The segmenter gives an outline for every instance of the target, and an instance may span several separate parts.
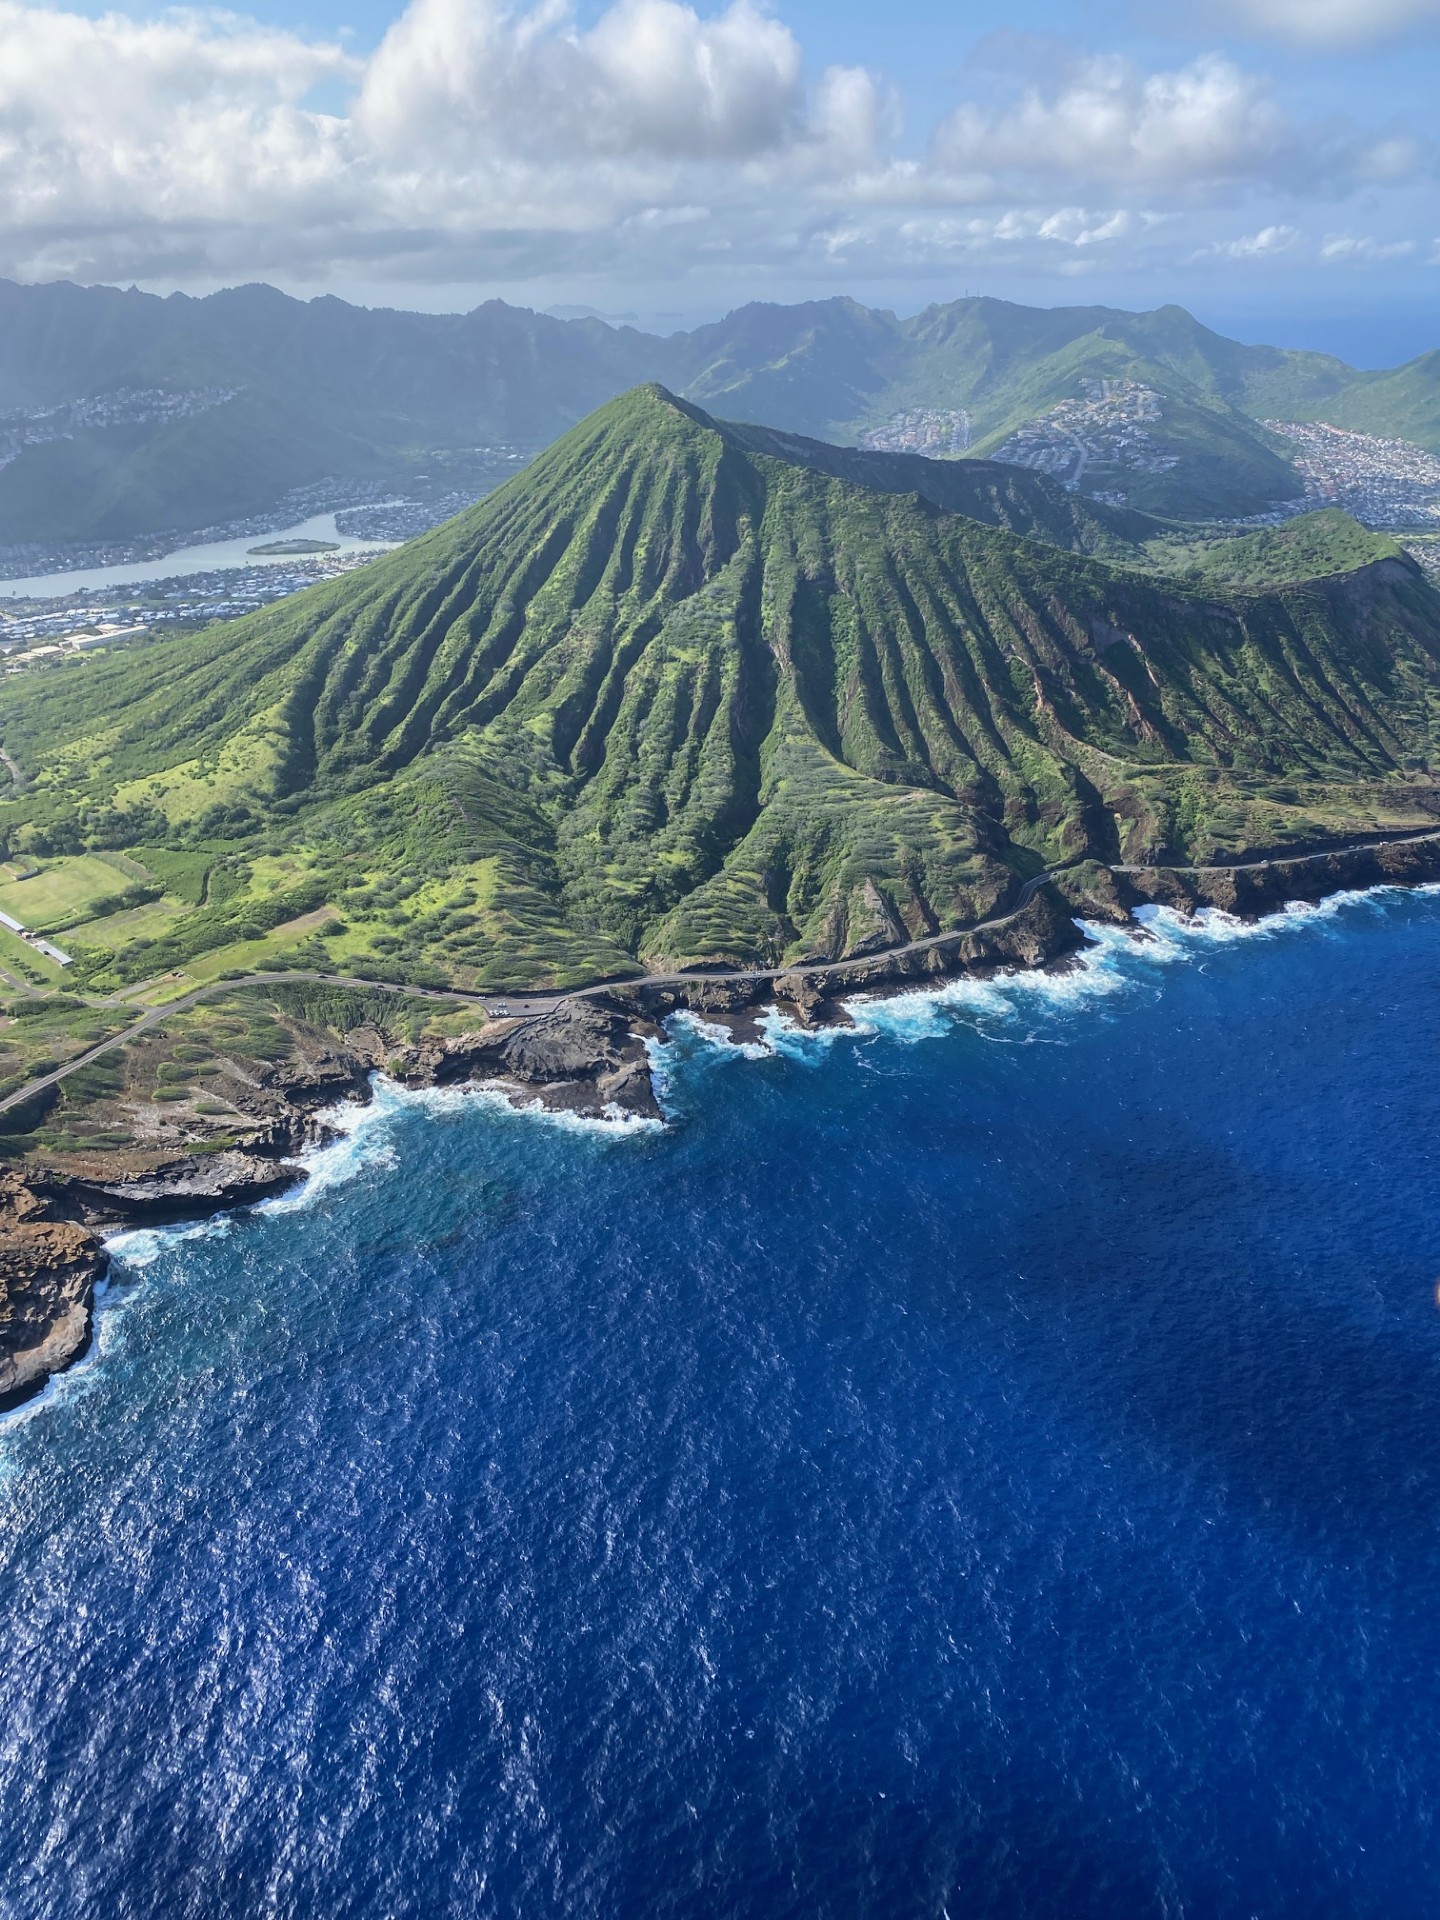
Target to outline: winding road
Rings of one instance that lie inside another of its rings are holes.
[[[798,971],[822,976],[855,966],[855,960],[776,968],[648,974],[545,995],[499,995],[412,986],[306,970],[266,971],[210,982],[151,1009],[127,1027],[0,1100],[0,1115],[11,1110],[176,1014],[203,1001],[254,986],[302,982],[444,1002],[479,1005],[491,1016],[530,1019],[552,1011],[568,1001],[598,997],[626,985],[662,986],[692,984],[699,980],[774,980]],[[883,952],[895,956],[921,951],[1014,921],[1058,869],[1042,872],[1024,883],[1015,906],[1006,913],[968,927],[926,937]]]
[[[233,993],[245,987],[302,981],[372,993],[379,992],[442,1002],[479,1005],[492,1017],[537,1018],[570,1001],[597,997],[631,984],[665,987],[707,981],[767,981],[800,972],[819,979],[850,971],[857,959],[799,964],[770,969],[743,968],[642,975],[549,994],[509,995],[417,987],[308,970],[267,971],[208,983],[146,1012],[133,1024],[0,1100],[0,1115],[11,1110],[175,1014],[209,998]],[[1440,841],[1440,829],[1418,829],[1378,839],[1364,839],[1311,854],[1276,855],[1226,868],[1175,867],[1165,870],[1184,873],[1224,871],[1247,872],[1332,858],[1336,853],[1367,851],[1425,840]],[[1038,891],[1065,868],[1043,870],[1024,883],[1014,906],[1005,913],[967,927],[927,936],[881,952],[890,958],[920,953],[974,934],[1003,927],[1016,920]],[[1115,865],[1110,870],[1122,874],[1158,871],[1154,867]]]

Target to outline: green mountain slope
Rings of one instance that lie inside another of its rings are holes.
[[[606,406],[490,499],[384,560],[231,626],[8,677],[0,687],[0,739],[27,779],[0,808],[9,849],[46,862],[79,978],[100,982],[298,957],[420,981],[516,985],[633,971],[641,963],[850,953],[985,917],[1042,865],[1081,858],[1187,859],[1425,821],[1440,791],[1440,597],[1403,557],[1268,590],[1196,590],[1045,545],[947,510],[917,491],[891,492],[787,458],[652,386]],[[127,900],[81,896],[110,884],[83,861],[88,849],[131,862],[142,882]]]
[[[1086,499],[1047,477],[1007,463],[974,459],[940,460],[909,454],[854,449],[758,426],[727,421],[723,429],[732,443],[754,454],[767,455],[878,491],[900,493],[915,492],[938,507],[1048,544],[1129,564],[1143,564],[1146,544],[1166,537],[1167,529],[1148,515]]]
[[[1320,403],[1295,411],[1291,417],[1302,419],[1318,418],[1354,430],[1410,441],[1433,452],[1440,452],[1440,352],[1431,352],[1397,369],[1353,375],[1335,395]]]
[[[0,470],[0,527],[9,541],[47,543],[59,537],[97,541],[122,540],[153,533],[156,529],[218,523],[264,513],[289,491],[323,482],[332,475],[381,480],[394,469],[378,449],[341,430],[296,413],[277,399],[243,391],[216,408],[151,427],[140,425],[80,433],[30,447]]]
[[[1127,472],[1122,485],[1131,504],[1149,512],[1199,518],[1257,513],[1300,492],[1294,471],[1252,419],[1251,386],[1264,393],[1271,412],[1294,412],[1296,396],[1324,383],[1324,369],[1341,366],[1317,356],[1247,348],[1213,333],[1176,306],[1141,315],[1103,308],[1036,309],[979,297],[935,307],[905,322],[839,300],[798,307],[750,307],[691,337],[698,351],[714,356],[686,385],[687,393],[718,410],[830,437],[852,438],[911,408],[951,410],[969,415],[974,451],[993,454],[1021,426],[1086,393],[1086,383],[1128,380],[1156,391],[1164,409],[1154,437],[1178,464],[1160,473]],[[1115,488],[1117,475],[1095,469],[1087,476],[1091,488]]]
[[[0,414],[23,426],[22,415],[88,398],[218,391],[232,398],[178,422],[158,418],[146,427],[65,425],[66,438],[24,446],[0,474],[0,541],[85,541],[199,527],[271,509],[291,490],[324,480],[372,482],[409,491],[429,449],[481,456],[494,444],[543,445],[609,397],[648,377],[671,375],[666,342],[591,320],[564,322],[492,301],[463,316],[364,310],[330,297],[302,303],[265,286],[242,286],[201,299],[59,284],[25,287],[0,280]]]

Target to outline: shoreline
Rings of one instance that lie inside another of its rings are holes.
[[[1440,832],[1304,855],[1206,868],[1105,866],[1093,861],[1034,877],[1014,911],[992,923],[845,960],[805,963],[785,969],[666,975],[547,995],[542,1010],[494,1019],[480,1032],[402,1050],[382,1060],[360,1045],[328,1050],[322,1073],[286,1084],[286,1121],[263,1150],[183,1157],[136,1178],[96,1183],[4,1168],[0,1179],[0,1414],[12,1411],[85,1356],[94,1338],[95,1294],[109,1268],[108,1236],[139,1228],[186,1224],[277,1198],[302,1186],[310,1175],[291,1155],[327,1146],[342,1136],[326,1117],[341,1100],[369,1107],[380,1069],[409,1091],[462,1086],[493,1091],[519,1110],[537,1107],[583,1119],[661,1121],[649,1054],[671,1016],[684,1012],[740,1027],[771,1005],[806,1029],[852,1024],[845,1000],[891,997],[956,977],[1042,970],[1075,954],[1085,943],[1079,919],[1140,932],[1134,909],[1162,905],[1188,916],[1207,907],[1255,922],[1298,902],[1440,880]]]

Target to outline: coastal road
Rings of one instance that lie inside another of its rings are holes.
[[[692,985],[699,981],[767,981],[799,972],[820,979],[841,975],[857,963],[853,960],[799,964],[771,969],[743,968],[641,975],[553,993],[512,995],[417,987],[307,970],[270,971],[210,982],[146,1012],[130,1026],[0,1100],[2,1115],[181,1011],[207,999],[250,987],[301,981],[371,993],[380,992],[447,1003],[477,1005],[493,1018],[534,1019],[570,1001],[600,997],[624,985],[669,986]],[[1000,928],[1014,921],[1042,888],[1065,869],[1059,866],[1037,874],[1023,884],[1014,906],[1005,913],[967,927],[931,935],[882,951],[888,957],[898,957],[930,950],[968,935]],[[1365,839],[1309,855],[1275,855],[1222,870],[1244,872],[1325,859],[1335,854],[1440,838],[1440,829],[1419,829],[1381,839]],[[1116,874],[1154,872],[1154,867],[1114,865]],[[1174,872],[1207,872],[1221,870],[1213,866],[1168,868]]]
[[[1365,836],[1311,853],[1280,853],[1244,863],[1212,863],[1202,866],[1167,866],[1162,869],[1155,866],[1112,864],[1109,870],[1121,874],[1140,874],[1161,871],[1182,873],[1245,872],[1267,870],[1279,865],[1298,865],[1327,859],[1339,854],[1378,850],[1385,847],[1440,839],[1440,828],[1425,827],[1382,836]]]
[[[302,981],[451,1002],[460,1001],[484,1006],[485,996],[466,992],[409,987],[309,971],[292,970],[251,974],[238,979],[215,980],[150,1010],[132,1024],[46,1075],[38,1078],[0,1100],[0,1115],[54,1086],[78,1070],[125,1045],[150,1028],[204,1000],[251,986]]]
[[[129,1026],[0,1100],[1,1115],[60,1083],[80,1069],[129,1043],[147,1030],[202,1001],[250,987],[301,981],[373,993],[380,992],[441,1002],[478,1005],[491,1017],[536,1018],[572,1000],[598,997],[627,984],[678,985],[703,980],[773,980],[800,969],[793,967],[643,975],[545,995],[510,996],[411,986],[306,970],[260,972],[233,979],[211,981],[148,1011]],[[959,937],[1005,925],[1014,920],[1057,869],[1036,875],[1023,884],[1015,906],[1006,913],[968,927],[928,937],[883,951],[894,956],[922,951]],[[826,975],[855,964],[851,961],[805,965],[806,974]]]
[[[1014,906],[1005,913],[964,928],[953,929],[847,960],[800,962],[772,969],[751,968],[691,970],[687,972],[649,973],[548,995],[492,995],[484,997],[487,1011],[498,1017],[530,1017],[549,1012],[565,1002],[603,995],[625,985],[663,986],[694,984],[698,981],[773,981],[797,973],[823,977],[839,975],[869,957],[899,957],[932,949],[962,937],[1004,926],[1017,918],[1038,891],[1064,868],[1056,868],[1039,873],[1024,883]]]

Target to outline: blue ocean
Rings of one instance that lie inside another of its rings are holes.
[[[969,983],[856,1008],[854,1028],[810,1037],[772,1018],[751,1045],[682,1021],[661,1053],[665,1127],[583,1125],[509,1110],[486,1092],[409,1096],[387,1087],[316,1160],[309,1188],[258,1213],[121,1241],[92,1356],[0,1427],[0,1913],[8,1920],[192,1916],[526,1916],[1076,1920],[1410,1920],[1440,1905],[1440,891],[1355,895],[1252,926],[1151,915],[1144,939],[1107,930],[1066,973]]]

